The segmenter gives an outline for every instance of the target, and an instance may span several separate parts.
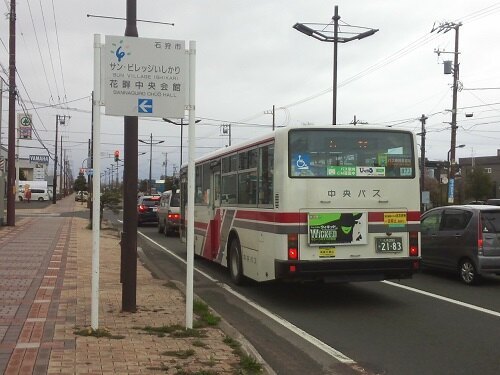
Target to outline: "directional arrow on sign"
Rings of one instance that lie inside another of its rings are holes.
[[[138,99],[138,112],[141,113],[152,113],[153,111],[153,100],[151,99]]]

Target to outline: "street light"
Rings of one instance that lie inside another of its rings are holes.
[[[183,118],[180,119],[180,123],[178,123],[166,118],[163,118],[163,121],[176,125],[181,126],[181,130],[180,149],[180,166],[182,166],[183,156],[183,124],[184,126]],[[195,124],[200,122],[201,120],[200,118],[199,120],[195,120]]]
[[[376,33],[379,29],[374,29],[363,27],[348,25],[347,24],[342,26],[345,31],[339,31],[338,22],[341,18],[338,14],[338,6],[335,6],[334,10],[333,23],[333,31],[329,31],[328,28],[332,23],[327,24],[311,23],[297,23],[293,26],[297,31],[321,41],[326,42],[334,42],[333,82],[333,108],[332,125],[336,125],[337,90],[337,47],[338,43],[346,43],[350,41],[363,39]],[[352,29],[362,29],[367,30],[362,32],[353,32]],[[312,25],[313,27],[307,26]]]
[[[466,146],[465,144],[461,144],[459,145],[451,148],[448,152],[447,158],[448,164],[448,203],[454,204],[454,176],[453,165],[455,161],[456,160],[450,160],[450,155],[454,150],[458,148],[462,148]]]
[[[153,142],[152,137],[152,133],[150,133],[150,141],[148,142],[139,139],[139,142],[147,144],[151,145],[150,146],[150,156],[149,171],[148,190],[148,194],[151,195],[151,188],[152,168],[152,145],[155,144],[155,145],[160,144],[164,142],[164,140]]]

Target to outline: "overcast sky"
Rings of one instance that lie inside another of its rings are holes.
[[[332,120],[333,45],[309,37],[291,28],[296,22],[328,24],[332,19],[334,6],[338,4],[342,31],[350,30],[345,24],[380,29],[373,37],[338,45],[338,91],[337,124],[350,124],[354,118],[367,124],[357,126],[400,126],[420,133],[422,114],[428,115],[426,149],[429,160],[445,160],[450,146],[450,128],[452,101],[452,75],[443,75],[443,61],[454,59],[451,53],[436,55],[435,50],[454,51],[455,32],[430,33],[435,22],[461,22],[459,45],[460,78],[462,90],[458,93],[457,143],[467,146],[456,151],[456,157],[496,155],[500,137],[500,88],[498,26],[500,19],[500,3],[491,1],[439,0],[408,1],[404,0],[341,0],[335,1],[251,0],[138,0],[138,19],[174,23],[174,26],[138,22],[139,37],[197,41],[196,102],[196,117],[203,120],[197,126],[197,154],[202,155],[228,144],[228,137],[221,134],[221,125],[232,123],[232,145],[271,130],[272,116],[265,113],[276,105],[276,126],[307,124],[329,124]],[[87,156],[87,145],[91,128],[91,93],[93,89],[93,35],[124,35],[125,21],[90,17],[86,15],[126,17],[126,0],[17,0],[17,83],[23,105],[33,116],[33,122],[45,147],[54,149],[56,114],[71,117],[61,128],[66,154],[72,164],[75,177]],[[153,179],[164,175],[164,162],[167,157],[168,176],[179,166],[180,152],[180,128],[157,119],[139,118],[139,138],[148,141],[151,133],[154,141],[165,141],[153,148]],[[123,117],[102,116],[102,169],[111,165],[113,151],[117,149],[123,154]],[[5,19],[0,25],[2,78],[7,81],[9,33],[8,23]],[[38,140],[21,140],[21,156],[47,154]],[[148,153],[139,157],[139,178],[147,178],[149,171],[149,146],[139,143],[139,151]],[[3,145],[7,144],[8,96],[4,91],[1,128]],[[187,126],[184,132],[183,162],[187,162]],[[9,0],[4,0],[0,5],[2,14],[8,13]]]

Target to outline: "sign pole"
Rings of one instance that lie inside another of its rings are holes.
[[[91,327],[94,331],[98,329],[99,294],[100,234],[100,178],[93,178],[93,192],[92,207],[93,211],[92,222],[92,266],[91,289]],[[100,177],[100,113],[101,87],[100,83],[101,77],[101,38],[99,34],[94,34],[94,84],[93,107],[93,138],[94,142],[93,149],[93,172]]]
[[[193,286],[194,252],[194,207],[195,185],[195,149],[196,145],[195,130],[195,79],[196,57],[196,41],[190,41],[188,53],[189,59],[189,73],[188,77],[189,85],[189,100],[188,104],[189,112],[189,130],[188,141],[189,139],[188,150],[189,154],[188,159],[188,188],[187,211],[187,262],[186,285],[186,328],[191,329],[193,326]]]

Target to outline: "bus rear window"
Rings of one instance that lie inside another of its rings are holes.
[[[289,177],[353,178],[414,178],[416,173],[412,134],[408,132],[376,130],[362,130],[294,129],[289,132]]]

